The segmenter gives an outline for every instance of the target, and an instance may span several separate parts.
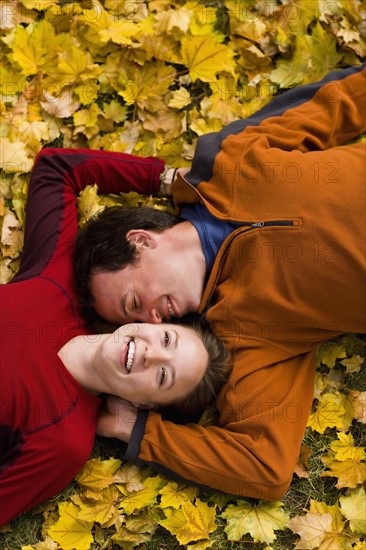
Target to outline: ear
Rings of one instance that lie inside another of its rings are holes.
[[[134,229],[126,232],[126,239],[137,247],[144,248],[156,248],[158,241],[158,234],[152,231],[141,229]]]

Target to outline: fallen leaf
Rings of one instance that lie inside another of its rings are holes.
[[[161,520],[159,523],[174,535],[180,544],[187,544],[194,541],[198,541],[204,539],[210,539],[209,534],[218,528],[215,522],[215,508],[209,506],[200,500],[196,500],[196,503],[188,502],[183,503],[181,507],[175,510],[170,508],[165,509],[166,519]]]
[[[232,72],[233,68],[233,51],[225,45],[218,43],[212,38],[208,36],[199,36],[189,37],[182,38],[182,49],[181,51],[183,64],[188,67],[190,76],[193,81],[199,79],[205,82],[209,82],[215,79],[215,75],[220,71],[225,71]]]
[[[338,478],[336,487],[340,489],[345,487],[354,488],[363,483],[366,478],[366,464],[354,459],[349,459],[342,461],[338,461],[328,456],[323,456],[322,461],[329,469],[321,474],[321,477],[334,477]]]
[[[366,454],[363,448],[354,446],[354,440],[352,434],[338,433],[338,440],[334,441],[330,444],[330,448],[334,451],[335,455],[335,459],[338,461],[343,461],[349,459],[358,462],[366,458]]]
[[[157,497],[161,488],[167,483],[159,476],[146,478],[143,482],[144,488],[138,491],[136,491],[128,495],[120,504],[120,508],[127,514],[132,514],[135,510],[139,510],[142,508],[150,506],[156,503]]]
[[[260,503],[257,505],[251,505],[245,501],[239,500],[237,504],[230,504],[221,515],[221,516],[227,520],[227,524],[224,529],[227,534],[229,540],[237,541],[241,539],[245,534],[249,533],[256,542],[266,542],[270,543],[274,541],[276,536],[274,531],[285,529],[286,523],[289,519],[287,514],[283,509],[283,505],[281,502],[265,503]]]
[[[93,542],[93,537],[91,533],[93,522],[80,520],[78,517],[79,508],[71,502],[65,502],[60,504],[59,505],[59,509],[60,517],[58,521],[48,529],[48,533],[60,546],[64,550],[83,550],[88,549]]]
[[[366,496],[364,487],[359,487],[348,495],[342,495],[339,500],[342,513],[349,522],[352,532],[361,534],[362,535],[366,535]]]
[[[2,143],[0,153],[0,168],[8,173],[21,172],[29,172],[33,165],[33,160],[29,157],[24,143],[20,142],[12,142],[6,137],[2,139]]]
[[[160,490],[161,500],[160,504],[161,508],[166,508],[170,507],[176,509],[177,509],[184,503],[188,501],[192,501],[195,497],[197,492],[195,488],[189,486],[184,488],[181,484],[178,484],[174,482],[169,482]]]
[[[88,461],[80,472],[75,478],[79,485],[81,487],[86,498],[98,500],[102,498],[101,490],[112,484],[114,481],[114,475],[120,466],[122,461],[114,458],[111,458],[107,460],[93,459]]]
[[[311,512],[307,512],[307,514],[300,516],[296,516],[288,521],[287,525],[292,531],[300,536],[300,541],[298,541],[295,547],[297,549],[311,550],[320,546],[325,537],[327,532],[330,532],[332,524],[332,518],[329,513],[323,514]]]
[[[143,481],[143,477],[142,470],[133,464],[126,462],[115,474],[115,483],[120,484],[125,484],[126,495],[131,492],[136,491],[142,490],[144,488]]]
[[[121,496],[118,490],[113,484],[100,491],[98,500],[90,499],[86,499],[79,495],[72,496],[72,502],[80,508],[77,516],[80,520],[92,522],[97,522],[103,525],[108,523],[111,519],[115,519],[120,514],[115,505],[116,500]]]

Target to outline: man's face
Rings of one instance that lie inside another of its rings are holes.
[[[201,300],[202,292],[202,282],[198,276],[188,269],[178,251],[167,253],[159,246],[141,248],[139,262],[135,265],[129,265],[119,271],[96,273],[91,277],[91,292],[94,297],[94,308],[100,316],[109,321],[123,324],[137,321],[141,322],[156,323],[167,321],[172,317],[181,317],[188,313],[197,311]]]

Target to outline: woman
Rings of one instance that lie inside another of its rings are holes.
[[[73,243],[77,228],[76,194],[86,185],[97,182],[104,193],[134,190],[147,193],[158,192],[163,163],[156,159],[145,159],[100,151],[46,149],[38,155],[29,186],[24,250],[20,268],[12,282],[0,288],[2,317],[0,385],[1,402],[0,421],[0,525],[4,525],[19,514],[60,491],[74,476],[88,459],[93,443],[100,403],[99,394],[106,393],[137,402],[141,406],[163,407],[180,404],[188,393],[193,404],[205,405],[209,393],[212,398],[225,377],[226,351],[211,333],[203,336],[192,329],[178,325],[125,325],[111,334],[91,335],[78,309],[73,270]],[[211,388],[202,400],[202,387],[207,379]],[[211,365],[223,364],[213,376]],[[112,169],[108,162],[109,157],[114,159]]]

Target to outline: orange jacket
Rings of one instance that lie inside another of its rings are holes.
[[[201,427],[196,425],[180,426],[162,420],[159,414],[150,412],[144,425],[138,422],[126,455],[137,463],[142,462],[195,483],[233,494],[269,500],[281,499],[290,484],[313,397],[314,353],[320,343],[345,332],[366,332],[365,225],[365,144],[346,145],[365,130],[365,69],[358,67],[332,73],[321,82],[295,89],[273,101],[263,110],[249,119],[231,124],[221,132],[200,137],[191,171],[173,185],[173,197],[178,209],[183,203],[202,202],[217,218],[245,224],[227,237],[219,251],[202,299],[199,312],[206,312],[206,317],[215,332],[222,337],[233,353],[233,370],[217,401],[220,426]]]

